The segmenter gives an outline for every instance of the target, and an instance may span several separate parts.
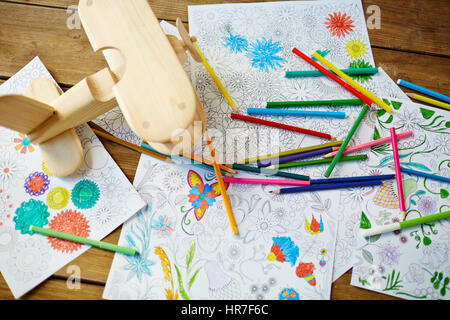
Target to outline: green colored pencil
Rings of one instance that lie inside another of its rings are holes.
[[[255,162],[268,159],[277,158],[290,155],[302,153],[325,148],[339,146],[344,142],[342,141],[334,141],[332,142],[326,143],[318,145],[301,148],[299,149],[295,149],[277,153],[267,155],[244,159],[244,163],[246,163],[246,164]]]
[[[373,228],[361,230],[361,234],[365,237],[368,237],[380,234],[394,231],[416,226],[419,225],[429,223],[436,221],[450,218],[450,210],[443,212],[418,218],[395,223],[379,226]]]
[[[296,167],[311,166],[316,165],[327,164],[332,162],[332,158],[325,158],[327,159],[322,159],[306,161],[296,162],[286,163],[268,166],[267,169],[280,169]],[[365,153],[361,155],[349,156],[345,156],[341,158],[340,162],[346,162],[353,161],[364,160],[368,159],[368,157]]]
[[[287,78],[308,77],[315,77],[324,76],[324,75],[321,71],[317,70],[309,70],[307,71],[286,71],[285,73],[285,77]],[[378,73],[378,68],[350,68],[346,69],[341,69],[339,70],[348,75],[373,75],[377,73]],[[332,72],[331,70],[328,71]]]
[[[266,168],[262,168],[252,167],[240,164],[233,164],[233,169],[251,172],[264,174],[268,175],[272,175],[290,178],[297,180],[302,180],[309,181],[310,177],[308,176],[297,174],[286,172],[275,170],[270,170]]]
[[[368,105],[364,105],[358,117],[351,128],[347,136],[330,165],[326,172],[324,173],[325,177],[329,177],[334,169],[336,165],[340,160],[346,148],[356,131],[364,117],[368,111],[369,110],[369,106]]]
[[[33,232],[52,237],[56,238],[88,245],[94,247],[100,248],[101,249],[133,256],[135,256],[139,254],[137,250],[130,248],[124,247],[109,243],[90,239],[70,234],[48,229],[43,228],[35,226],[31,226],[30,229]]]
[[[335,99],[333,100],[322,100],[300,101],[289,101],[271,102],[267,102],[266,108],[279,108],[291,107],[314,106],[352,106],[363,105],[364,103],[361,99]]]

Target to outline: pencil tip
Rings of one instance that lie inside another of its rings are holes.
[[[407,96],[411,98],[414,98],[414,94],[412,93],[406,93]]]
[[[403,80],[399,79],[397,80],[397,84],[401,84],[399,83]]]

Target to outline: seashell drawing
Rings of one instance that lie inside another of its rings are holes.
[[[299,278],[302,278],[306,280],[311,286],[316,286],[316,280],[315,276],[313,272],[315,269],[315,267],[313,263],[306,263],[300,262],[296,269],[296,273]]]
[[[292,241],[290,237],[273,237],[273,244],[271,248],[271,251],[267,258],[270,261],[289,262],[293,266],[294,266],[299,255],[299,249],[297,245]]]

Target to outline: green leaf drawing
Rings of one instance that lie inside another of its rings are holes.
[[[373,262],[373,255],[368,251],[364,249],[362,249],[362,257],[370,264],[374,263]]]
[[[428,119],[427,120],[431,118],[435,113],[435,111],[429,110],[424,108],[420,108],[420,111],[424,119]]]
[[[398,290],[403,287],[403,286],[399,284],[403,281],[399,279],[400,273],[399,271],[396,276],[395,273],[395,269],[393,269],[392,272],[393,273],[386,278],[385,276],[381,277],[384,279],[386,279],[386,285],[383,291],[393,291]]]
[[[377,140],[381,138],[381,136],[378,129],[375,127],[374,129],[373,140]]]
[[[355,69],[360,68],[373,68],[373,67],[370,63],[363,60],[364,59],[359,60],[352,61],[349,66],[349,68]],[[370,75],[350,75],[353,79],[358,81],[362,83],[372,80],[372,76]]]
[[[401,107],[403,103],[395,101],[391,101],[392,105],[392,106],[395,110],[399,110]]]
[[[194,273],[190,279],[188,283],[188,288],[190,289],[192,286],[196,278],[196,277],[200,270],[200,268],[198,268]]]
[[[186,256],[186,266],[188,270],[193,260],[195,252],[196,247],[194,242],[190,247],[188,252]]]
[[[444,189],[440,189],[440,195],[442,199],[444,199],[448,197],[449,196],[449,192],[448,191]]]
[[[371,224],[369,220],[365,214],[366,213],[362,212],[360,226],[361,229],[369,229],[371,228]]]
[[[176,270],[178,281],[179,290],[182,297],[186,300],[190,300],[190,299],[184,288],[181,274],[177,266],[178,265],[174,265]]]

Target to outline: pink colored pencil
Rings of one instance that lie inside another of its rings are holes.
[[[355,146],[349,147],[345,149],[343,154],[346,154],[373,147],[373,146],[385,144],[391,142],[391,137],[387,137],[375,140]],[[398,140],[406,138],[412,136],[413,132],[411,131],[405,131],[407,132],[403,132],[396,135]],[[323,156],[323,158],[329,158],[334,157],[337,153],[337,151],[334,151]]]
[[[393,151],[394,165],[398,192],[399,206],[403,218],[405,221],[406,215],[406,211],[404,198],[402,182],[402,178],[400,166],[399,153],[398,155],[397,138],[395,128],[392,127],[390,130],[392,147]]]
[[[300,186],[309,186],[311,181],[293,180],[271,179],[260,179],[244,178],[224,177],[224,182],[229,183],[250,184],[274,185],[279,185]]]

